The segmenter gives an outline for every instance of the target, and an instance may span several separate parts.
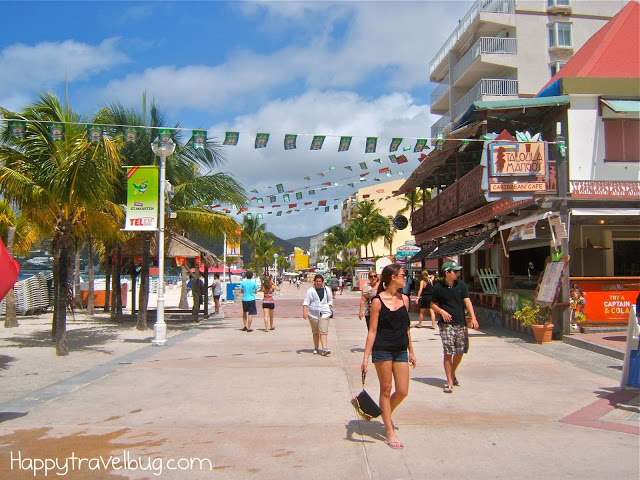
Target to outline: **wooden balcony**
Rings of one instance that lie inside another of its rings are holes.
[[[487,203],[485,197],[485,192],[482,188],[482,180],[485,167],[479,165],[449,187],[444,190],[425,205],[413,213],[412,220],[412,234],[415,235],[426,230]]]

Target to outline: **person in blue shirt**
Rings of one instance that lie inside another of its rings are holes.
[[[258,290],[258,286],[253,278],[253,272],[249,269],[246,273],[246,277],[240,284],[240,288],[243,293],[242,303],[243,307],[243,326],[242,331],[250,332],[254,331],[251,329],[253,316],[257,314],[257,311],[255,299],[255,295]]]

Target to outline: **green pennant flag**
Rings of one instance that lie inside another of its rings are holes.
[[[331,166],[329,169],[329,171],[334,171],[335,169],[335,167]]]
[[[263,218],[263,214],[259,212],[257,214],[257,219],[261,219]]]
[[[250,191],[250,192],[257,193],[258,193],[258,190],[257,189],[253,189],[251,190]]]
[[[266,133],[257,133],[256,136],[254,146],[255,149],[262,148],[266,148],[269,138],[270,134]]]
[[[378,159],[374,159],[373,161],[380,164],[382,163],[380,158],[376,158]]]
[[[337,210],[339,206],[337,204],[333,206],[335,207],[332,209]]]
[[[376,151],[377,141],[377,137],[367,137],[366,140],[365,153],[375,153]]]
[[[354,188],[354,183],[348,183],[347,185],[353,188]]]
[[[239,132],[225,132],[225,138],[223,142],[223,145],[236,146],[238,142],[239,138]]]
[[[310,177],[309,176],[305,176],[304,179],[306,180],[310,180]]]
[[[359,164],[362,170],[363,168],[363,170],[367,169],[367,166],[365,162],[360,162]]]
[[[376,181],[380,182],[381,181],[380,178],[376,177],[375,176],[374,181]]]
[[[389,151],[390,153],[393,152],[397,151],[399,147],[402,142],[403,138],[392,138],[391,145],[390,143]]]
[[[329,212],[330,211],[330,207],[328,206],[325,207],[325,212]]]
[[[312,189],[308,191],[308,194],[311,195],[315,195],[315,191],[316,190]]]
[[[403,151],[410,151],[411,149],[411,147],[403,147]]]
[[[18,120],[11,120],[7,122],[10,135],[16,138],[24,139],[26,131],[26,121]]]
[[[346,151],[349,149],[351,141],[352,141],[352,137],[348,136],[344,136],[346,137],[341,137],[339,145],[338,152]]]
[[[278,211],[276,214],[276,216],[281,216],[282,215],[282,211]]]
[[[427,141],[427,139],[418,139],[414,148],[414,153],[420,153],[425,148]]]
[[[317,174],[319,175],[317,176],[324,177],[324,173],[321,172]]]
[[[247,213],[245,216],[246,218],[250,220],[252,219],[252,215],[251,213]]]
[[[277,184],[276,186],[278,194],[279,193],[283,193],[284,191],[283,184]]]
[[[389,158],[392,163],[397,163],[397,159],[396,155],[389,155]]]
[[[260,197],[256,199],[256,202],[259,204],[263,203],[263,199],[264,198]]]
[[[274,203],[276,200],[276,196],[274,195],[270,196],[269,197],[270,203]]]
[[[171,137],[173,133],[173,129],[165,128],[161,128],[163,129],[158,129],[158,142],[161,143],[165,143],[172,139],[171,138]]]
[[[206,149],[207,130],[192,130],[192,145],[194,149]]]
[[[350,171],[353,171],[351,166],[345,166],[344,168]]]
[[[296,192],[296,198],[297,200],[301,200],[303,197],[302,193],[300,192]]]
[[[289,202],[290,200],[290,195],[288,194],[284,194],[283,197],[283,201],[285,202]]]
[[[92,143],[98,143],[102,140],[103,134],[103,129],[101,125],[87,125],[87,131],[88,141]]]
[[[296,145],[297,135],[293,134],[285,134],[284,143],[284,148],[285,150],[289,150],[296,149]]]
[[[136,141],[137,133],[138,128],[133,126],[128,126],[123,128],[123,137],[125,142],[128,143],[134,142]]]
[[[310,150],[319,150],[322,148],[324,140],[325,140],[326,136],[314,136],[312,141],[311,143]]]
[[[52,141],[60,141],[64,139],[64,124],[57,122],[49,122],[48,124],[49,134]]]

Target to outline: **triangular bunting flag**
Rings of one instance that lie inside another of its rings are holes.
[[[354,183],[348,183],[347,185],[353,188],[354,188]]]
[[[350,166],[345,166],[344,168],[350,171],[352,171],[352,167]]]
[[[391,171],[389,167],[386,167],[384,168],[379,169],[379,173],[383,173]]]
[[[88,141],[92,143],[98,143],[102,140],[103,136],[103,127],[100,125],[88,125],[87,128]]]
[[[192,145],[194,149],[206,149],[207,130],[192,130]]]
[[[52,141],[60,141],[64,139],[64,123],[58,123],[50,122],[48,124],[49,134]]]
[[[296,199],[298,200],[302,199],[302,193],[300,192],[296,192]]]
[[[282,211],[278,211],[276,214],[276,216],[281,216],[282,215]]]
[[[273,195],[269,197],[270,203],[274,203],[276,201],[276,197],[277,196]]]
[[[392,163],[397,163],[397,159],[396,155],[389,155],[389,158]]]
[[[257,193],[258,193],[258,190],[257,189],[253,189],[251,190],[250,191],[250,192]]]
[[[284,191],[283,184],[277,184],[276,186],[278,193],[283,193]]]
[[[25,137],[26,131],[26,121],[16,120],[9,120],[8,125],[9,131],[11,136],[22,139]]]
[[[123,135],[124,141],[128,143],[137,141],[136,140],[138,128],[133,126],[123,127]]]
[[[403,151],[410,151],[411,149],[411,147],[403,147]]]
[[[329,206],[325,206],[325,212],[329,212],[330,211],[330,207]]]
[[[310,177],[309,176],[305,176],[304,179],[306,180],[310,180]]]
[[[361,169],[366,170],[368,168],[365,162],[360,162],[359,164],[361,168]]]
[[[283,197],[283,201],[285,202],[289,202],[290,200],[290,195],[288,194],[284,194]]]
[[[426,139],[418,139],[414,148],[414,153],[416,153],[423,152],[421,151],[425,148],[427,141]]]
[[[380,158],[376,158],[378,159],[374,159],[373,161],[380,164],[382,163]]]
[[[408,162],[408,161],[405,155],[402,155],[397,158],[397,164],[402,164]]]
[[[315,190],[314,189],[310,189],[308,192],[309,195],[313,195],[315,194]]]
[[[425,159],[426,161],[427,155],[423,153],[422,153],[418,160],[420,161],[418,162],[423,162]]]
[[[327,202],[326,200],[322,200],[318,202],[318,205],[321,206],[325,206]]]
[[[289,204],[289,208],[291,209],[297,207],[297,204],[293,203],[294,204]]]
[[[392,138],[391,145],[390,143],[389,151],[390,153],[393,152],[397,151],[403,139],[401,138]]]

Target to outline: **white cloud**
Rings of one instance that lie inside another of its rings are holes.
[[[277,27],[285,31],[291,22],[305,22],[313,34],[302,45],[293,38],[288,46],[267,54],[259,53],[244,49],[230,49],[227,62],[219,65],[194,65],[183,67],[168,65],[132,73],[122,79],[110,81],[102,93],[102,97],[109,99],[117,98],[125,103],[136,102],[141,91],[145,90],[162,105],[171,108],[185,107],[203,110],[263,102],[280,89],[301,82],[311,88],[352,88],[368,83],[371,76],[378,82],[387,82],[377,87],[379,91],[389,89],[409,89],[428,85],[428,63],[444,40],[451,32],[461,12],[457,7],[469,2],[455,2],[456,8],[451,8],[452,2],[374,2],[324,3],[256,2],[243,5],[240,9],[245,15],[256,16],[265,8],[268,13],[260,27],[268,31]],[[345,25],[343,30],[336,27]]]
[[[329,226],[340,222],[339,209],[325,213],[323,207],[318,211],[313,210],[319,200],[327,200],[328,206],[338,203],[355,191],[347,183],[352,182],[358,185],[371,185],[371,182],[359,183],[359,174],[366,172],[357,165],[364,161],[369,167],[369,179],[378,176],[383,181],[400,178],[397,174],[402,169],[406,175],[416,168],[418,154],[406,152],[410,162],[401,166],[392,164],[388,158],[391,136],[408,138],[402,145],[414,147],[415,139],[428,135],[431,118],[428,106],[417,104],[411,96],[405,93],[394,93],[374,99],[365,99],[352,92],[336,91],[323,92],[312,90],[300,96],[269,102],[254,113],[238,117],[231,123],[210,126],[211,135],[220,136],[226,131],[240,131],[240,141],[236,147],[224,147],[228,162],[221,170],[231,173],[249,191],[256,188],[264,199],[264,219],[270,231],[283,238],[316,234]],[[287,207],[274,186],[282,182],[284,189],[303,192],[303,200],[295,201],[295,193],[291,195],[291,202],[306,210],[281,217],[265,214],[271,210],[267,195],[278,195],[277,204]],[[271,133],[267,149],[254,149],[254,141],[256,132]],[[284,133],[299,134],[296,150],[285,151],[283,147]],[[379,136],[377,154],[364,154],[366,136]],[[313,134],[328,136],[321,151],[309,151]],[[349,152],[337,152],[340,136],[354,136]],[[377,174],[377,169],[389,166],[395,176],[390,178]],[[322,182],[340,183],[339,187],[333,186],[322,192]],[[310,185],[317,189],[314,197],[307,194]],[[304,201],[312,201],[313,205],[304,207]],[[353,172],[344,168],[348,165],[353,166]],[[373,162],[378,157],[382,163]]]
[[[40,91],[52,88],[65,81],[65,73],[70,82],[77,80],[83,80],[92,75],[128,61],[127,56],[118,50],[118,40],[113,38],[102,41],[99,45],[92,45],[69,40],[62,42],[44,42],[33,45],[18,43],[7,47],[0,52],[0,98],[27,92],[36,89]]]

